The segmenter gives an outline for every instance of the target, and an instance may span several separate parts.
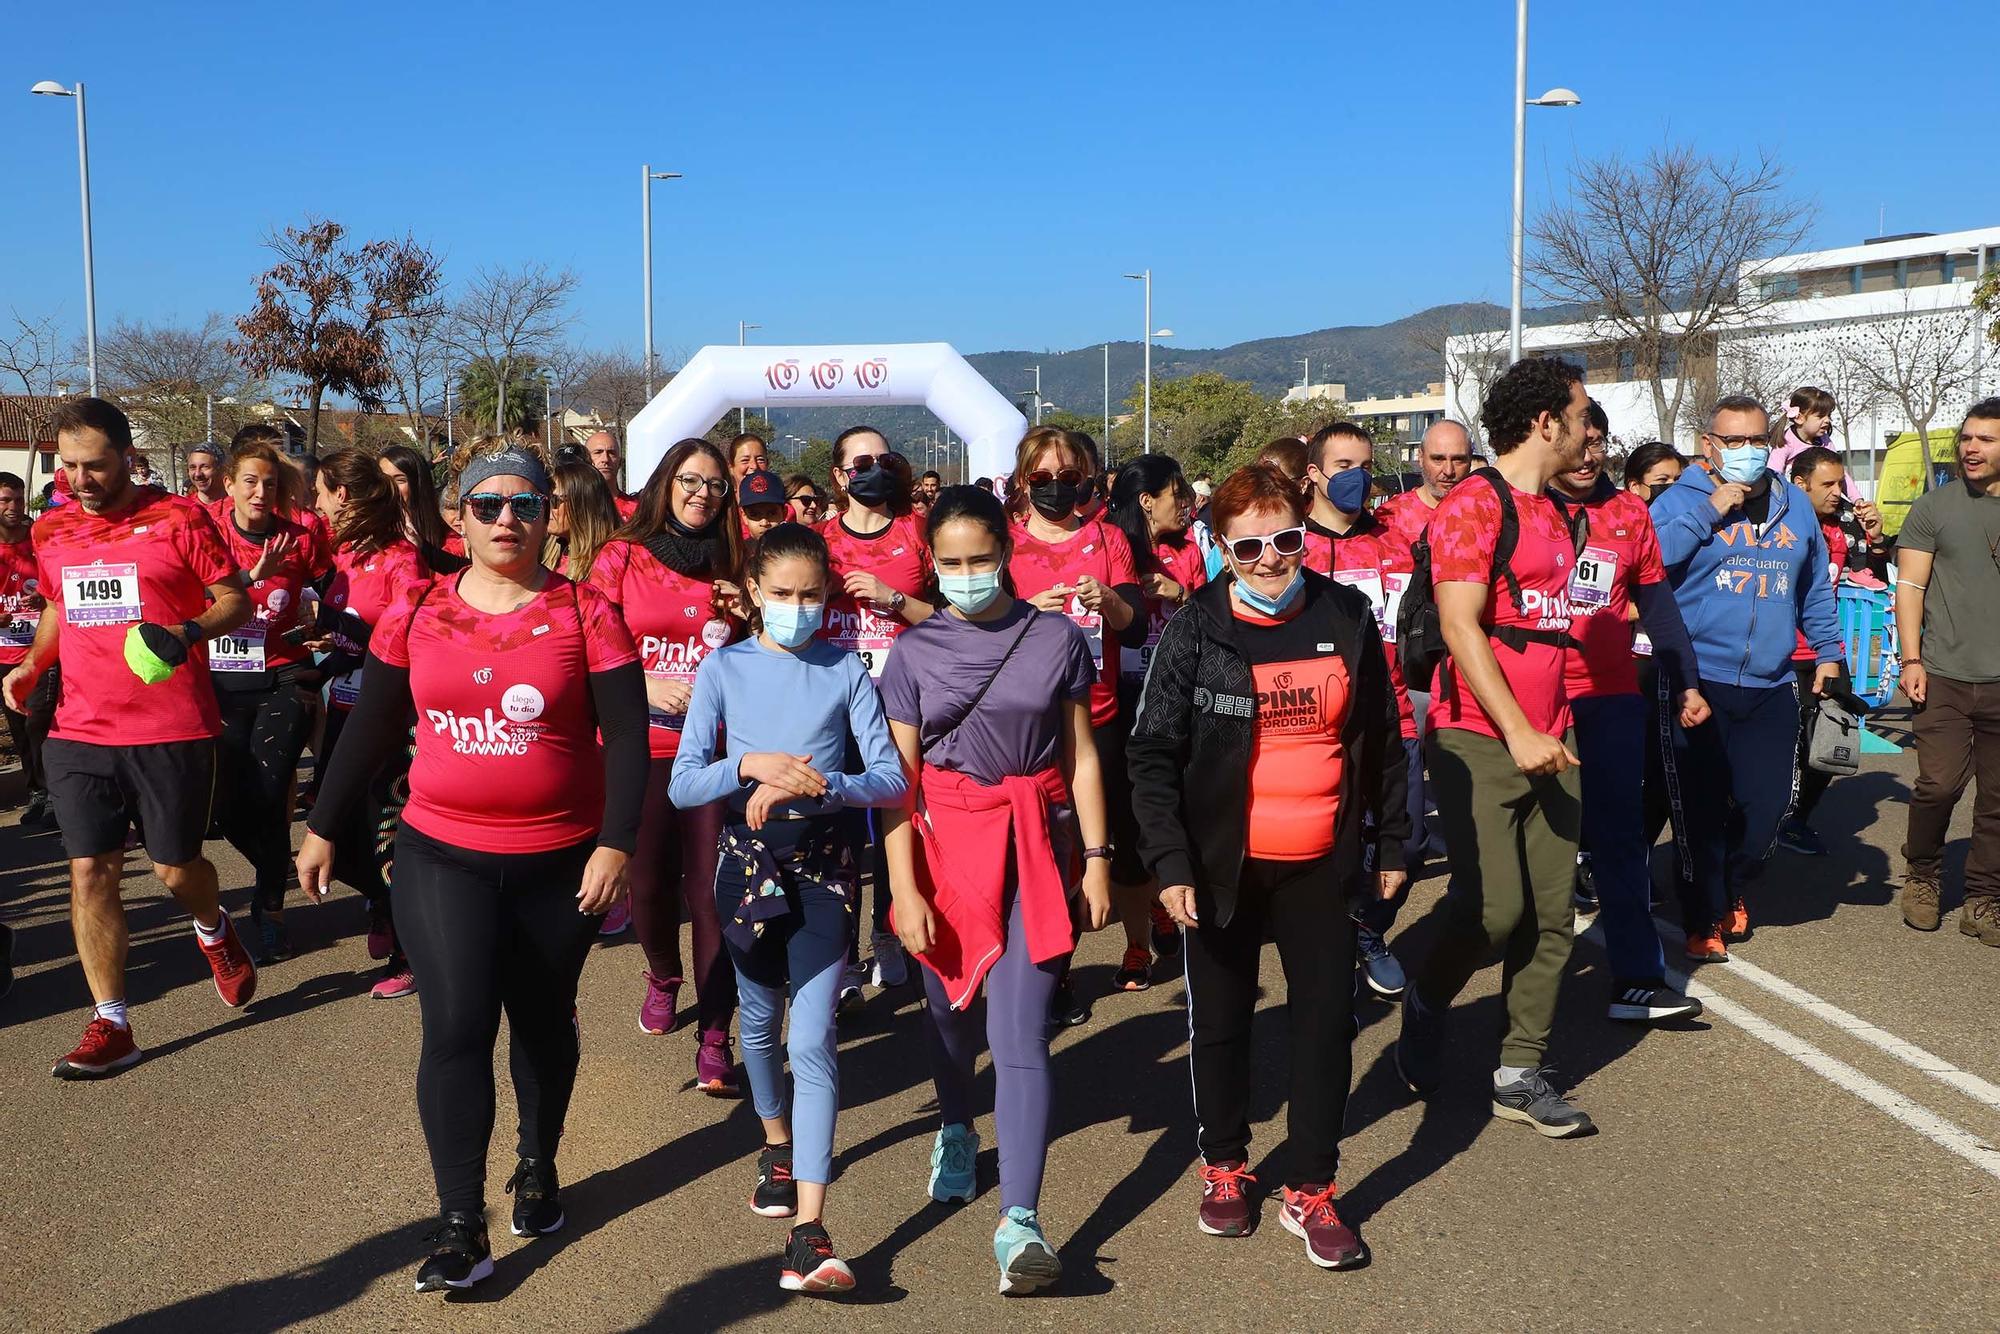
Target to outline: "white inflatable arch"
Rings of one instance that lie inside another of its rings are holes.
[[[629,426],[627,476],[635,485],[648,476],[675,442],[704,434],[727,412],[738,407],[793,408],[925,406],[967,443],[968,479],[1011,472],[1015,450],[1028,425],[1023,415],[946,343],[828,346],[706,346],[640,412]]]

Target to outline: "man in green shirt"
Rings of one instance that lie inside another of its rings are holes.
[[[1904,856],[1908,867],[1899,905],[1907,925],[1923,931],[1940,926],[1940,881],[1943,843],[1952,812],[1976,771],[1977,787],[1960,931],[2000,948],[2000,396],[1974,403],[1959,435],[1960,479],[1923,495],[1912,505],[1899,539],[1896,610],[1905,691],[1917,709],[1914,735],[1920,771],[1910,800]]]

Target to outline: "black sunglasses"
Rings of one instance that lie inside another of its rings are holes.
[[[497,522],[503,509],[509,509],[517,520],[526,524],[534,524],[543,518],[548,508],[548,499],[538,493],[527,492],[506,496],[495,493],[483,492],[464,497],[464,503],[476,519],[483,524],[492,524]]]
[[[1031,487],[1056,482],[1072,486],[1081,486],[1085,480],[1083,472],[1073,468],[1064,468],[1053,473],[1047,470],[1035,470],[1027,474],[1027,482]]]

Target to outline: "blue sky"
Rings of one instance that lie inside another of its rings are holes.
[[[577,335],[592,346],[639,346],[639,163],[687,174],[655,189],[657,343],[667,352],[734,340],[738,318],[761,324],[760,342],[945,339],[965,350],[1064,348],[1139,335],[1139,291],[1119,273],[1153,267],[1156,317],[1191,347],[1391,318],[1446,300],[1506,298],[1513,6],[1501,0],[1390,4],[1241,0],[1226,5],[1098,0],[1044,3],[650,3],[158,4],[14,5],[0,58],[0,313],[51,314],[82,327],[72,104],[25,93],[41,77],[89,84],[100,326],[121,316],[188,320],[247,307],[269,229],[320,213],[366,236],[412,232],[444,253],[450,275],[539,258],[580,274]],[[1669,135],[1717,152],[1777,151],[1821,204],[1814,242],[1847,245],[1877,230],[1946,230],[2000,222],[2000,178],[1979,163],[1994,110],[1954,68],[1995,25],[1987,4],[1905,2],[1893,17],[1861,0],[1643,5],[1535,0],[1529,84],[1577,88],[1582,108],[1530,112],[1529,205],[1548,198],[1574,155],[1641,150]]]

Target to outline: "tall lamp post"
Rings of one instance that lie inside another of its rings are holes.
[[[739,347],[745,346],[745,335],[748,330],[758,330],[763,327],[759,324],[745,322],[739,319]],[[739,405],[739,435],[747,432],[747,409]],[[766,419],[767,425],[769,420],[767,411]]]
[[[1109,346],[1108,341],[1103,347],[1103,445],[1108,459],[1111,446],[1109,415]]]
[[[1303,385],[1306,399],[1310,399],[1311,380],[1310,375],[1310,356],[1300,358],[1304,368],[1304,376]]]
[[[1126,279],[1141,281],[1144,285],[1144,363],[1142,405],[1143,419],[1142,448],[1144,452],[1151,453],[1151,341],[1153,337],[1151,315],[1151,273],[1149,268],[1137,274],[1128,273],[1123,275]]]
[[[1034,425],[1038,426],[1042,423],[1043,407],[1043,401],[1041,389],[1041,367],[1039,365],[1028,368],[1033,373],[1034,379],[1033,395],[1034,401]]]
[[[91,397],[99,394],[94,289],[93,235],[88,154],[85,86],[81,80],[72,89],[52,80],[43,80],[33,85],[29,92],[36,95],[74,97],[76,106],[82,226],[87,367]]]
[[[653,181],[679,179],[683,174],[676,172],[654,172],[648,164],[642,164],[642,232],[644,312],[644,379],[646,400],[650,402],[653,392],[654,353],[653,346],[654,321],[653,312],[652,224],[651,185]]]
[[[1524,199],[1526,111],[1529,106],[1552,107],[1570,107],[1580,104],[1580,97],[1568,88],[1557,86],[1535,99],[1526,98],[1527,72],[1528,0],[1517,0],[1516,56],[1514,102],[1513,181],[1511,247],[1511,288],[1509,334],[1509,365],[1521,359],[1522,323],[1522,291],[1524,267]]]

